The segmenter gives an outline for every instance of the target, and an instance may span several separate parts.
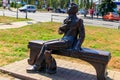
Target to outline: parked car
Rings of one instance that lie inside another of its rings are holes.
[[[48,11],[52,11],[54,9],[52,7],[48,7],[47,9]]]
[[[80,9],[78,12],[78,14],[88,14],[88,10],[84,9]]]
[[[36,12],[36,6],[34,5],[24,5],[23,7],[19,8],[19,11],[22,12],[27,12],[25,11],[32,12]]]
[[[55,10],[56,13],[66,13],[67,11],[68,10],[58,8],[58,9]]]
[[[103,20],[115,20],[119,21],[120,19],[120,15],[118,13],[114,12],[108,12],[107,14],[103,16]]]

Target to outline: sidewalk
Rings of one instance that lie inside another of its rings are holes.
[[[34,24],[38,22],[34,21],[21,21],[19,22],[13,22],[8,24],[2,23],[0,23],[0,29],[4,29],[17,28],[22,27],[28,25]],[[0,75],[0,80],[11,80],[12,77],[10,75],[10,77],[6,75],[1,77]],[[14,80],[18,80],[20,79],[14,78]],[[5,77],[6,76],[8,77]],[[13,80],[13,79],[12,78],[12,80]]]
[[[52,75],[51,75],[44,73],[27,73],[26,70],[27,67],[31,67],[30,66],[29,64],[28,66],[27,59],[23,59],[25,60],[18,61],[2,67],[0,67],[0,71],[7,72],[11,75],[20,79],[21,80],[97,80],[96,78],[96,74],[95,70],[91,65],[79,64],[74,62],[74,63],[72,62],[59,59],[56,59],[57,64],[58,68],[57,69],[57,73]],[[119,80],[120,78],[120,72],[115,71],[107,70],[108,73],[107,80]]]
[[[22,21],[20,22],[13,22],[9,24],[1,23],[0,24],[0,29],[6,29],[13,28],[17,28],[21,27],[32,24],[37,23],[36,21]]]

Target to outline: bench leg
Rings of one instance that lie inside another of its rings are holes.
[[[96,71],[97,75],[97,80],[106,80],[106,74],[107,76],[106,69],[106,65],[105,64],[101,64],[92,62],[88,62],[91,63],[93,65]]]

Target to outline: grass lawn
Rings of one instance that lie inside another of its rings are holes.
[[[31,25],[16,29],[0,30],[0,66],[2,66],[12,62],[26,58],[29,56],[29,49],[27,47],[28,42],[32,40],[47,40],[61,38],[62,35],[58,35],[57,32],[57,30],[60,25],[60,23],[54,23],[48,22],[46,23],[40,23]],[[110,62],[109,63],[109,68],[119,69],[120,71],[120,30],[114,29],[103,28],[101,27],[85,26],[86,32],[86,36],[85,40],[83,44],[83,47],[91,48],[96,49],[102,50],[106,50],[112,53],[112,58]],[[74,59],[72,58],[64,58],[68,60],[74,61]],[[59,58],[63,58],[61,57],[55,56],[55,57]],[[75,59],[75,61],[79,61],[77,60]]]
[[[0,23],[6,23],[7,24],[12,22],[25,21],[29,20],[31,19],[20,18],[16,19],[18,18],[4,16],[0,16]]]

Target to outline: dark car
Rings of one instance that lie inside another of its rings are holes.
[[[19,11],[22,12],[27,12],[25,11],[32,12],[36,12],[36,6],[34,5],[24,5],[23,7],[19,8]]]
[[[64,13],[68,12],[64,9],[62,9],[58,8],[58,10],[57,8],[55,12],[58,13]]]

